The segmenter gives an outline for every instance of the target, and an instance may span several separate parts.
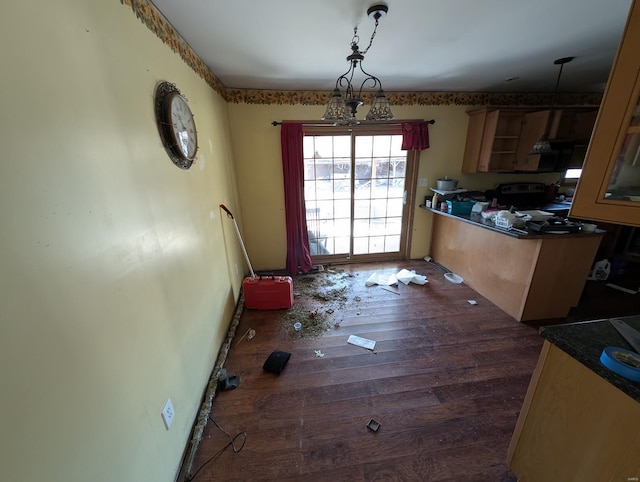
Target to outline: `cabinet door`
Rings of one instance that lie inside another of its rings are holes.
[[[548,138],[549,133],[547,127],[550,115],[550,110],[533,112],[525,114],[518,143],[518,147],[515,158],[514,170],[535,171],[538,166],[540,155],[530,154],[531,149],[537,141],[541,139],[546,134]]]
[[[636,226],[640,226],[640,56],[637,51],[640,44],[640,0],[635,0],[632,5],[625,30],[604,95],[601,107],[587,152],[580,181],[577,186],[570,213],[574,217]]]

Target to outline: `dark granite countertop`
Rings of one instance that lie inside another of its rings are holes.
[[[420,208],[430,211],[436,214],[453,218],[491,230],[514,238],[525,239],[536,239],[563,236],[561,237],[574,237],[597,236],[602,236],[606,231],[598,229],[592,233],[583,232],[558,234],[548,233],[543,233],[527,228],[520,230],[510,230],[498,227],[490,219],[483,219],[480,213],[473,213],[465,215],[459,214],[450,214],[436,209],[420,206]]]
[[[600,362],[600,356],[604,348],[611,346],[623,348],[634,351],[633,349],[611,324],[606,319],[543,327],[539,330],[542,336],[585,366],[640,403],[640,382],[635,382],[618,375],[605,367]],[[640,331],[640,315],[616,318],[623,321],[636,330]]]

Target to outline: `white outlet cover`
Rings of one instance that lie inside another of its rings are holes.
[[[174,419],[175,415],[175,411],[170,397],[166,402],[164,407],[162,411],[162,416],[165,426],[168,431]]]

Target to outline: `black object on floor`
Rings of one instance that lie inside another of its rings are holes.
[[[237,388],[240,382],[240,375],[233,375],[229,376],[226,369],[222,368],[218,376],[218,389],[222,391],[226,391],[231,390]]]
[[[277,350],[274,350],[269,356],[263,365],[263,369],[268,372],[274,373],[278,375],[283,371],[291,355],[290,353]]]

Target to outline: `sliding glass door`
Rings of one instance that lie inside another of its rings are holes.
[[[353,129],[338,132],[334,130],[306,133],[304,141],[305,187],[305,205],[311,252],[315,263],[335,261],[358,261],[390,259],[402,259],[406,257],[407,249],[407,175],[411,170],[407,152],[400,150],[402,136],[398,133],[384,133]]]

